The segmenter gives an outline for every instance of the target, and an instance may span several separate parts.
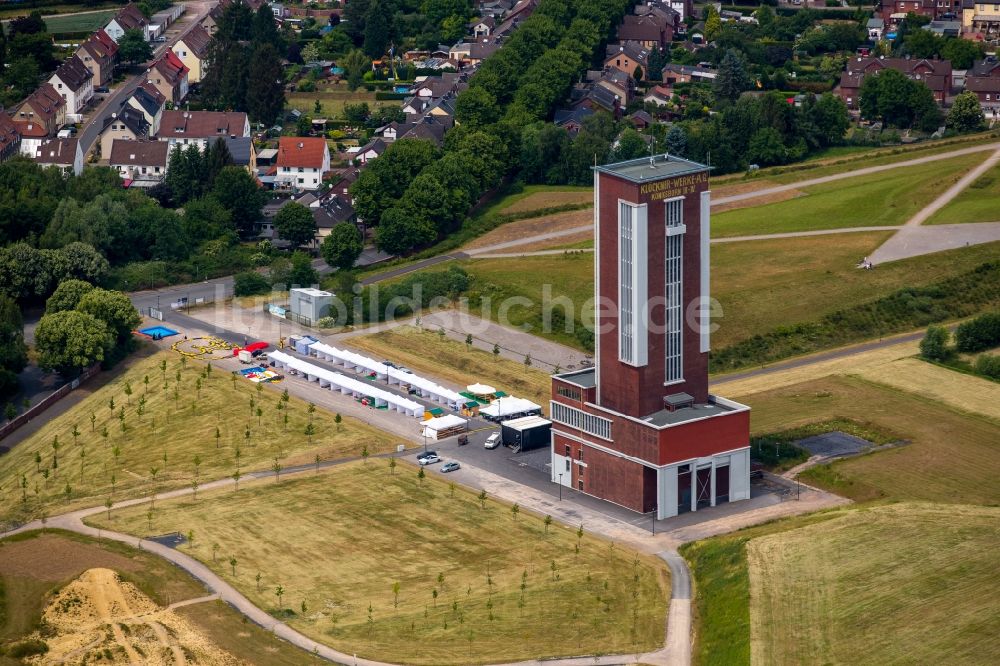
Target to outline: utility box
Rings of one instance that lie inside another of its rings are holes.
[[[552,422],[539,416],[528,416],[522,418],[505,421],[501,425],[501,436],[503,445],[517,452],[549,447],[551,438],[551,428]]]
[[[313,288],[292,288],[289,293],[289,311],[296,316],[292,318],[308,325],[314,325],[321,318],[329,315],[333,297],[332,293]]]

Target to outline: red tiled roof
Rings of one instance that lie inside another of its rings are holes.
[[[25,99],[21,106],[30,105],[40,119],[46,121],[50,120],[58,114],[58,109],[66,104],[65,100],[58,93],[51,83],[46,82],[41,85],[30,95]]]
[[[319,168],[323,167],[324,155],[328,149],[325,139],[317,137],[310,138],[306,137],[282,137],[279,142],[277,161],[277,166]]]
[[[91,39],[95,40],[100,43],[111,56],[116,56],[118,49],[118,45],[102,27],[94,33]]]
[[[247,122],[247,115],[242,112],[222,112],[170,110],[163,112],[159,133],[159,138],[206,138],[224,136],[245,136],[244,132]]]
[[[17,126],[6,113],[0,112],[0,153],[5,152],[12,144],[17,143],[20,139],[20,134]]]
[[[13,121],[19,133],[22,137],[37,138],[43,138],[49,135],[44,125],[36,121],[19,121]]]
[[[167,50],[154,66],[172,86],[177,84],[190,69],[170,50]]]

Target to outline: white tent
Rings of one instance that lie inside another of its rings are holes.
[[[419,403],[347,376],[326,369],[279,351],[269,353],[269,360],[277,367],[302,376],[309,381],[317,381],[321,387],[325,387],[358,397],[368,397],[375,400],[375,405],[379,407],[384,406],[392,410],[399,411],[413,417],[422,416],[425,408]]]
[[[541,407],[527,399],[512,397],[502,397],[479,410],[479,414],[491,420],[501,420],[513,417],[525,416],[540,413]]]
[[[467,386],[467,391],[475,395],[492,395],[496,393],[496,389],[491,386],[478,383]]]
[[[444,415],[444,416],[428,419],[421,422],[423,429],[423,436],[436,440],[451,436],[463,431],[467,428],[468,421],[460,417],[453,415]]]

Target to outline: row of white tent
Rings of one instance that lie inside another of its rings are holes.
[[[496,399],[488,405],[479,409],[479,414],[494,421],[499,421],[514,417],[533,415],[537,415],[541,413],[541,407],[530,400],[509,396]]]
[[[424,407],[420,403],[376,387],[367,382],[361,381],[329,370],[279,351],[273,351],[268,353],[268,358],[277,368],[296,373],[311,381],[317,381],[321,387],[325,387],[356,397],[368,397],[374,400],[376,408],[384,406],[392,410],[402,412],[412,417],[424,416]]]
[[[430,380],[348,350],[339,349],[321,342],[316,342],[308,346],[308,354],[337,365],[341,365],[358,372],[363,371],[375,373],[377,379],[385,381],[393,385],[407,384],[419,390],[422,396],[457,410],[467,399],[462,395]]]

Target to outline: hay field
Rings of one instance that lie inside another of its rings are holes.
[[[856,501],[886,499],[931,501],[952,504],[1000,504],[1000,421],[954,409],[934,399],[856,377],[831,376],[750,395],[726,395],[751,406],[751,431],[756,434],[780,431],[808,423],[839,417],[848,417],[900,435],[909,443],[900,447],[813,467],[800,476],[805,481]]]
[[[996,575],[996,550],[1000,542],[1000,509],[995,507],[947,506],[901,504],[849,511],[822,523],[751,539],[746,545],[750,585],[751,663],[771,664],[834,663],[870,664],[907,663],[983,664],[1000,662],[1000,647],[994,639],[1000,632],[1000,580]]]
[[[551,378],[546,372],[506,358],[494,358],[491,353],[475,348],[468,350],[464,344],[428,330],[422,330],[409,326],[401,326],[362,336],[353,336],[347,340],[350,346],[369,353],[378,358],[388,358],[417,372],[462,387],[477,381],[491,385],[510,394],[529,399],[542,406],[546,413],[551,394]]]
[[[150,530],[143,506],[93,516],[91,522],[135,534],[194,531],[195,541],[180,548],[207,564],[257,604],[309,636],[341,650],[374,659],[415,664],[457,664],[490,663],[548,656],[647,650],[662,645],[669,580],[664,563],[585,534],[579,544],[575,528],[552,524],[547,531],[540,517],[523,513],[515,517],[508,506],[488,500],[483,508],[473,494],[431,476],[421,481],[414,466],[404,463],[392,472],[384,460],[348,464],[283,482],[258,482],[240,490],[208,493],[199,498],[158,502]],[[238,561],[234,573],[228,558]]]
[[[68,411],[53,418],[0,460],[0,522],[102,504],[110,495],[116,500],[189,485],[197,478],[201,482],[231,476],[238,466],[242,472],[270,468],[276,457],[283,466],[313,462],[316,455],[326,460],[359,454],[365,445],[372,454],[393,449],[394,439],[378,429],[346,417],[338,430],[331,413],[319,409],[310,416],[306,402],[294,397],[283,404],[280,384],[257,391],[254,384],[218,369],[205,376],[206,363],[183,360],[177,353],[164,351],[138,361]],[[305,434],[311,419],[314,435]]]
[[[503,214],[521,213],[574,204],[584,205],[593,204],[593,190],[589,188],[576,188],[568,187],[564,189],[554,187],[543,190],[529,190],[528,195],[513,201],[499,209]]]

